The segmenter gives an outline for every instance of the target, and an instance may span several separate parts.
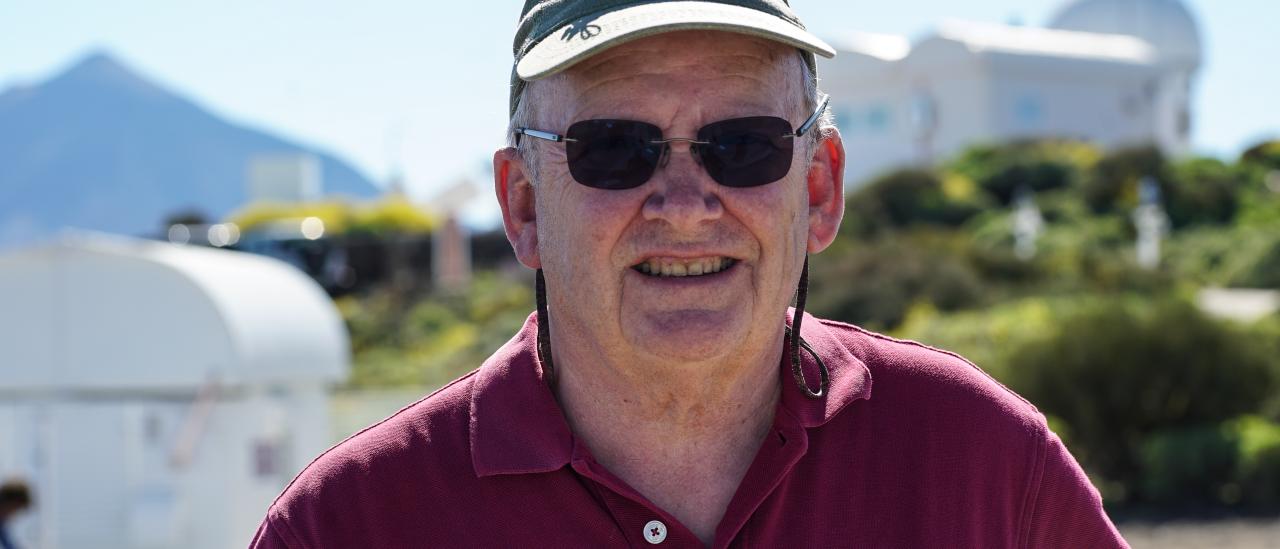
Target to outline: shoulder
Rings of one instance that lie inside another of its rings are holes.
[[[427,464],[451,456],[459,457],[457,464],[470,468],[468,433],[471,391],[477,373],[473,371],[399,411],[391,416],[356,433],[317,457],[298,475],[282,495],[281,499],[299,498],[324,489],[337,489],[353,481],[367,479],[367,475],[377,472],[392,474],[403,467],[411,467],[416,470]],[[449,463],[431,463],[440,466],[454,465]],[[360,473],[361,479],[353,478],[353,473]]]
[[[379,422],[351,436],[320,455],[301,471],[275,501],[268,512],[267,522],[279,537],[290,541],[289,546],[312,546],[306,539],[351,519],[351,512],[358,507],[365,514],[402,513],[438,499],[436,493],[456,489],[458,482],[473,477],[468,435],[471,397],[476,375],[473,371]]]
[[[843,323],[823,320],[822,324],[867,368],[873,383],[869,398],[841,413],[824,436],[832,446],[856,456],[878,475],[895,480],[880,487],[888,498],[901,491],[927,491],[935,502],[946,502],[946,509],[964,509],[962,515],[943,513],[938,517],[965,517],[964,521],[1026,539],[1039,498],[1056,496],[1043,494],[1046,481],[1060,483],[1076,497],[1070,512],[1102,526],[1099,502],[1086,477],[1062,446],[1037,408],[969,361],[956,354],[916,342],[892,338]]]
[[[866,366],[874,383],[869,402],[872,408],[897,415],[900,420],[911,419],[937,424],[953,424],[957,427],[984,425],[985,432],[1043,443],[1048,432],[1044,417],[1034,405],[1014,392],[977,366],[960,355],[913,341],[894,338],[840,322],[823,319],[819,320],[848,351]]]

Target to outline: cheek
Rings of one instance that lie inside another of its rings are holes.
[[[788,178],[769,185],[744,189],[735,189],[726,205],[757,237],[766,253],[779,254],[778,246],[792,246],[792,240],[805,241],[807,230],[807,201],[802,181]]]
[[[634,191],[605,191],[587,188],[568,180],[560,187],[559,192],[549,193],[545,207],[550,222],[546,230],[546,243],[557,249],[562,262],[572,263],[570,270],[577,276],[588,275],[592,272],[604,272],[612,267],[612,255],[618,248],[617,244],[631,219],[639,212],[643,197]],[[591,266],[598,270],[583,270],[583,266]]]
[[[608,255],[617,248],[617,244],[627,226],[640,210],[643,195],[633,190],[609,191],[584,188],[576,193],[575,210],[565,213],[571,218],[567,221],[577,227],[578,238],[583,239],[582,245],[595,250],[592,264],[599,266],[608,259]]]

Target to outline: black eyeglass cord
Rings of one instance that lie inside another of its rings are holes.
[[[784,326],[784,330],[789,346],[793,376],[798,387],[809,399],[820,399],[825,395],[829,386],[829,369],[809,344],[799,336],[807,294],[808,260],[806,256],[799,284],[792,326]],[[545,292],[545,281],[542,269],[537,269],[535,275],[535,295],[537,307],[537,350],[538,358],[542,366],[544,379],[550,385],[554,385],[555,371],[550,346],[550,331]],[[804,377],[799,351],[802,348],[808,352],[819,366],[820,378],[820,385],[817,391],[810,389]]]
[[[535,291],[538,329],[537,336],[537,351],[539,360],[542,365],[544,379],[548,385],[554,387],[555,382],[554,378],[555,372],[550,346],[550,330],[545,293],[545,281],[542,269],[538,268],[535,275]]]
[[[825,395],[829,386],[829,371],[824,362],[806,341],[800,336],[808,285],[808,259],[806,255],[797,293],[792,326],[784,328],[789,343],[793,377],[797,385],[806,396],[812,399],[820,399]],[[820,383],[817,391],[810,389],[804,376],[799,351],[801,347],[812,356],[819,367]]]

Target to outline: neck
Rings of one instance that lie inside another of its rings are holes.
[[[696,444],[700,438],[721,439],[727,433],[743,429],[752,431],[770,426],[778,394],[782,343],[780,339],[775,346],[777,350],[761,360],[718,365],[656,364],[648,360],[616,364],[604,357],[593,360],[573,360],[553,342],[557,380],[555,391],[570,423],[578,437],[607,437],[610,433],[594,426],[599,423],[626,426],[625,438],[633,440],[636,434],[651,431],[660,434],[664,445]]]
[[[576,340],[573,335],[555,332],[551,346],[556,370],[555,391],[575,436],[585,443],[599,463],[710,542],[717,524],[772,424],[780,393],[779,366],[783,350],[781,333],[767,339],[759,349],[743,349],[757,359],[729,359],[696,364],[671,364],[652,357],[611,357],[591,348],[559,342]]]

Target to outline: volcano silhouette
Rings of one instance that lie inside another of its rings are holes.
[[[323,194],[365,198],[378,195],[379,189],[349,165],[331,155],[281,139],[265,132],[229,123],[188,100],[147,80],[106,53],[94,53],[73,64],[69,69],[38,85],[13,87],[0,94],[0,247],[24,244],[68,227],[136,235],[157,234],[164,219],[175,213],[197,211],[216,220],[246,203],[246,165],[257,154],[312,153],[321,161]]]

